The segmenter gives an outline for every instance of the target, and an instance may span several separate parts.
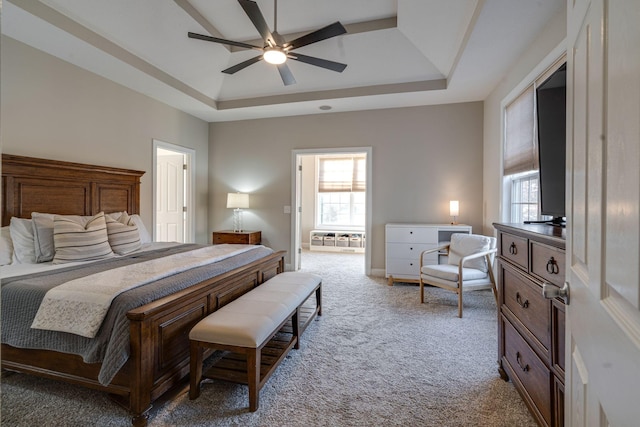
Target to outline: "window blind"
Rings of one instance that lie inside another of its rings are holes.
[[[537,147],[535,135],[534,93],[534,86],[531,85],[505,108],[505,136],[504,159],[504,176],[538,169],[537,152]]]
[[[318,171],[318,192],[364,192],[366,189],[366,165],[364,156],[352,156],[348,157],[320,157]]]

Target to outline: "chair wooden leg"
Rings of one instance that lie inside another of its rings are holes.
[[[420,302],[423,303],[424,303],[424,284],[421,279],[419,283],[420,291]]]
[[[462,289],[459,289],[458,292],[458,317],[460,318],[464,317],[462,316],[463,308],[463,294]]]

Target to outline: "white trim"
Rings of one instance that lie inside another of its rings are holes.
[[[191,243],[195,242],[195,187],[196,173],[195,150],[193,149],[153,139],[152,142],[153,151],[152,156],[152,180],[153,184],[152,201],[152,234],[154,242],[156,238],[156,208],[157,164],[157,153],[158,149],[164,149],[184,154],[185,155],[188,174],[187,175],[185,202],[187,210],[185,237],[185,243]]]
[[[292,185],[291,200],[292,204],[291,229],[291,246],[290,250],[291,258],[291,268],[296,270],[295,266],[299,265],[298,260],[299,255],[297,250],[299,246],[300,236],[296,236],[296,225],[300,218],[298,198],[297,177],[298,175],[297,166],[300,160],[300,156],[307,155],[338,154],[351,154],[362,153],[366,154],[366,197],[365,234],[367,237],[365,243],[365,275],[371,275],[371,243],[372,213],[372,147],[339,147],[337,148],[307,149],[296,149],[292,150]]]

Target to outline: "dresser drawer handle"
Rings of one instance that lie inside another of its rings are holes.
[[[516,255],[517,253],[517,247],[515,243],[516,242],[512,242],[509,248],[509,253],[512,255]]]
[[[523,372],[528,372],[529,370],[530,369],[528,364],[524,364],[524,366],[521,359],[521,355],[518,351],[516,354],[516,359],[517,363]]]
[[[554,257],[550,257],[546,265],[546,269],[549,274],[559,274],[559,267],[556,260],[555,261]]]
[[[522,298],[519,292],[517,292],[516,295],[516,300],[519,305],[523,308],[525,309],[528,308],[529,304],[529,301],[527,300],[522,301]]]

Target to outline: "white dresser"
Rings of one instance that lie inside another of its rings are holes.
[[[394,281],[419,282],[419,257],[421,252],[428,249],[432,249],[449,242],[452,234],[459,233],[471,234],[472,230],[471,226],[459,224],[454,225],[448,224],[418,224],[390,223],[385,226],[385,265],[386,271],[385,276],[388,280],[388,284],[392,286]],[[446,262],[446,253],[433,253],[426,256],[425,261],[433,264]]]

